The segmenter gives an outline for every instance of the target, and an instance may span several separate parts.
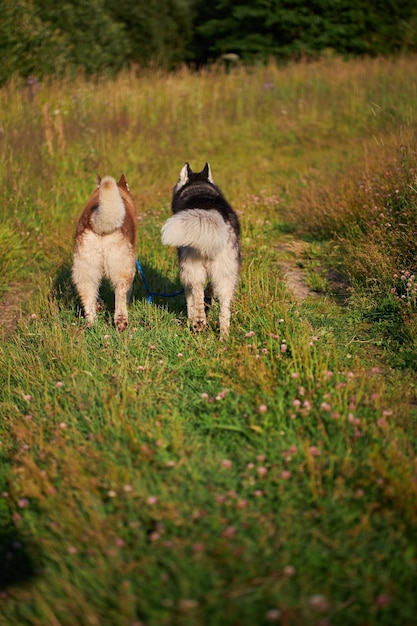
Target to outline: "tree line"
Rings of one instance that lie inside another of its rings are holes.
[[[103,73],[114,74],[130,66],[151,66],[172,69],[182,64],[198,67],[214,62],[224,55],[234,55],[246,63],[263,62],[272,57],[282,61],[317,56],[328,50],[346,56],[392,54],[417,51],[417,3],[413,0],[309,0],[235,0],[69,0],[58,3],[54,0],[0,0],[0,85],[15,73],[24,77],[66,74],[82,70],[88,75]]]

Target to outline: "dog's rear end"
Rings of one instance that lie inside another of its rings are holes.
[[[130,294],[135,273],[136,245],[136,207],[124,174],[123,174],[118,183],[111,177],[98,178],[98,185],[88,201],[78,221],[76,229],[72,277],[83,306],[86,319],[90,326],[96,319],[98,290],[103,277],[108,277],[115,291],[115,308],[114,319],[117,330],[121,332],[126,329],[128,322],[127,302]]]
[[[231,306],[238,280],[240,264],[239,225],[237,216],[211,177],[210,167],[207,163],[202,172],[195,174],[186,162],[181,172],[179,180],[174,189],[172,205],[173,215],[167,220],[162,229],[162,243],[178,248],[180,279],[184,285],[187,305],[187,313],[195,333],[202,331],[206,324],[204,293],[204,284],[210,280],[206,292],[218,297],[220,304],[220,336],[225,339],[229,334],[231,311]]]

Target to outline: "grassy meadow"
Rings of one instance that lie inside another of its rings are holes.
[[[54,82],[28,87],[16,80],[0,90],[0,262],[2,322],[0,326],[0,626],[261,626],[275,623],[284,626],[417,626],[417,277],[417,150],[417,82],[415,57],[344,62],[336,59],[289,65],[174,73],[147,72],[122,74],[115,80]],[[243,257],[241,278],[233,309],[230,340],[224,344],[218,337],[218,305],[213,306],[205,333],[195,336],[188,330],[183,296],[146,303],[146,292],[137,276],[127,331],[119,336],[112,323],[112,292],[104,283],[102,293],[106,306],[93,328],[86,328],[70,278],[75,222],[95,185],[95,175],[126,176],[138,207],[138,256],[152,291],[172,292],[178,289],[176,252],[160,244],[160,228],[170,213],[171,192],[185,160],[197,171],[209,160],[213,176],[240,216]]]

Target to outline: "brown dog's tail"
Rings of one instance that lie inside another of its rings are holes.
[[[106,234],[114,231],[122,226],[126,211],[125,206],[115,179],[110,176],[105,176],[99,183],[99,200],[98,207],[94,214],[92,219],[94,231],[98,234]]]

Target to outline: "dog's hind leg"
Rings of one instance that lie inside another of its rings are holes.
[[[96,318],[97,306],[97,297],[98,285],[92,284],[88,286],[84,284],[82,287],[78,288],[79,295],[82,303],[86,320],[88,325],[91,326],[94,322]]]
[[[206,319],[204,301],[204,291],[202,285],[194,284],[186,284],[184,288],[187,306],[187,314],[188,318],[191,323],[193,332],[198,333],[205,329],[206,323]]]
[[[216,267],[212,267],[212,275],[214,291],[219,300],[220,308],[219,316],[220,334],[220,339],[227,339],[230,330],[231,306],[233,300],[238,278],[238,274],[239,268],[238,264],[232,264],[229,273],[225,274],[224,269],[216,263]]]
[[[193,331],[197,333],[201,332],[206,326],[206,318],[204,302],[204,291],[203,286],[207,278],[207,274],[206,269],[200,257],[193,252],[185,251],[180,254],[180,279],[184,286],[187,305],[187,314],[192,326]]]
[[[115,292],[115,305],[114,322],[118,332],[123,332],[128,327],[128,316],[127,305],[131,288],[131,281],[120,278],[114,286]]]
[[[86,320],[90,327],[95,321],[97,310],[97,302],[98,292],[102,276],[100,267],[92,265],[90,260],[79,255],[75,255],[72,271],[72,277],[82,304]]]
[[[205,329],[206,323],[206,318],[204,300],[204,290],[202,284],[193,284],[194,308],[194,317],[192,321],[193,327],[193,332],[198,333]]]
[[[115,295],[115,302],[114,321],[116,328],[119,333],[123,332],[128,327],[128,314],[127,305],[135,274],[135,255],[131,246],[124,241],[120,234],[115,233],[111,242],[106,251],[105,258],[105,274],[109,279],[114,289]]]
[[[219,293],[220,311],[219,315],[220,333],[220,339],[226,339],[229,335],[230,328],[231,310],[231,304],[233,297],[233,290],[231,294],[229,291],[226,293]]]
[[[189,320],[193,320],[194,318],[194,313],[195,309],[194,302],[194,297],[193,290],[191,286],[192,285],[185,285],[184,289],[185,293],[186,302],[187,310],[187,316]]]

